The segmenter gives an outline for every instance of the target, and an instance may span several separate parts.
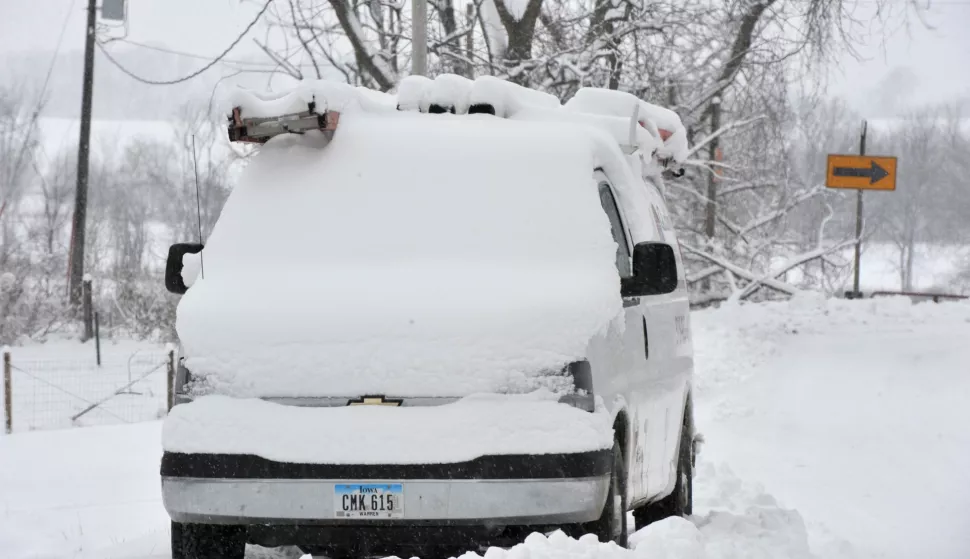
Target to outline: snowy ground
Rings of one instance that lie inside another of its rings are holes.
[[[673,518],[634,535],[635,551],[566,538],[533,536],[517,549],[482,553],[489,559],[563,559],[570,557],[613,559],[811,558],[964,558],[970,555],[970,363],[970,303],[912,305],[908,300],[824,301],[808,295],[788,303],[721,308],[692,315],[698,359],[697,402],[698,424],[706,439],[696,480],[695,516],[689,522]],[[167,519],[158,494],[159,422],[23,433],[0,438],[0,557],[11,558],[161,559],[168,557]],[[286,557],[286,553],[253,551],[252,557]]]

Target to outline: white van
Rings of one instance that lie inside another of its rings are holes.
[[[298,546],[306,552],[325,555],[436,554],[520,542],[529,532],[559,529],[626,544],[628,510],[639,527],[666,516],[691,514],[694,443],[691,404],[693,360],[687,290],[680,253],[663,198],[661,176],[686,157],[685,131],[675,114],[619,92],[583,88],[568,103],[494,79],[408,78],[395,97],[319,81],[273,98],[239,92],[232,101],[231,139],[263,143],[249,162],[206,244],[178,244],[170,248],[166,284],[181,294],[176,327],[182,344],[175,405],[164,424],[161,472],[164,505],[172,520],[173,558],[243,557],[245,544]]]

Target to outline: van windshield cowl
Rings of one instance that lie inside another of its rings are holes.
[[[592,374],[588,361],[582,360],[570,363],[558,370],[544,371],[528,377],[525,381],[512,384],[499,393],[511,395],[533,393],[537,391],[547,392],[558,397],[559,401],[590,412],[595,411],[595,402],[592,381]],[[439,396],[422,396],[398,398],[393,395],[359,395],[355,396],[327,396],[309,397],[263,396],[263,400],[285,405],[305,407],[333,407],[359,405],[403,406],[407,407],[444,405],[458,401],[459,397]],[[203,376],[193,375],[180,360],[175,387],[176,403],[186,403],[197,398],[218,393],[218,389],[210,385]]]

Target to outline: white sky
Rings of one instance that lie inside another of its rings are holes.
[[[227,46],[249,22],[261,6],[251,1],[235,0],[128,0],[129,31],[127,38],[139,42],[163,43],[170,48],[201,54],[216,54]],[[70,11],[71,19],[68,23],[62,50],[83,50],[86,0],[0,0],[0,51],[13,52],[20,50],[54,50],[65,15]],[[251,39],[247,38],[237,47],[242,54],[258,52]]]
[[[970,4],[970,0],[934,0],[923,17],[933,28],[925,28],[912,16],[908,30],[900,28],[882,45],[878,28],[872,30],[873,38],[859,50],[866,60],[858,61],[846,55],[841,58],[840,68],[831,70],[829,93],[846,98],[856,110],[866,117],[889,116],[905,110],[905,106],[970,98]],[[215,55],[232,41],[260,7],[261,0],[129,0],[129,40],[161,43],[173,49],[207,55]],[[64,15],[71,11],[62,51],[83,49],[83,9],[87,0],[0,0],[0,53],[11,53],[24,50],[54,50]],[[237,58],[260,58],[261,54],[248,37],[232,55]],[[871,0],[862,0],[855,16],[865,19],[875,4]],[[897,4],[907,0],[887,0]]]
[[[952,101],[956,99],[970,99],[970,20],[970,0],[934,0],[923,13],[923,20],[929,27],[922,25],[914,12],[910,11],[909,26],[903,26],[899,20],[886,38],[877,27],[869,31],[875,36],[859,52],[863,59],[857,60],[850,56],[841,56],[840,67],[831,69],[829,94],[847,99],[856,110],[866,117],[895,116],[891,114],[874,114],[884,105],[893,105],[892,98],[896,97],[896,112],[905,110],[905,106]],[[863,3],[855,17],[863,18],[875,11],[874,3]],[[888,0],[897,6],[905,0]],[[926,0],[916,0],[925,6]]]

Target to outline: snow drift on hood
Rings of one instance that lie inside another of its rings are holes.
[[[204,277],[197,280],[179,304],[177,326],[189,369],[222,392],[240,396],[357,395],[371,393],[402,395],[461,395],[508,390],[511,385],[584,356],[588,341],[622,311],[614,245],[592,176],[597,164],[589,136],[578,127],[553,123],[513,122],[486,116],[345,113],[332,143],[322,148],[319,136],[279,137],[266,144],[244,172],[204,250]]]

